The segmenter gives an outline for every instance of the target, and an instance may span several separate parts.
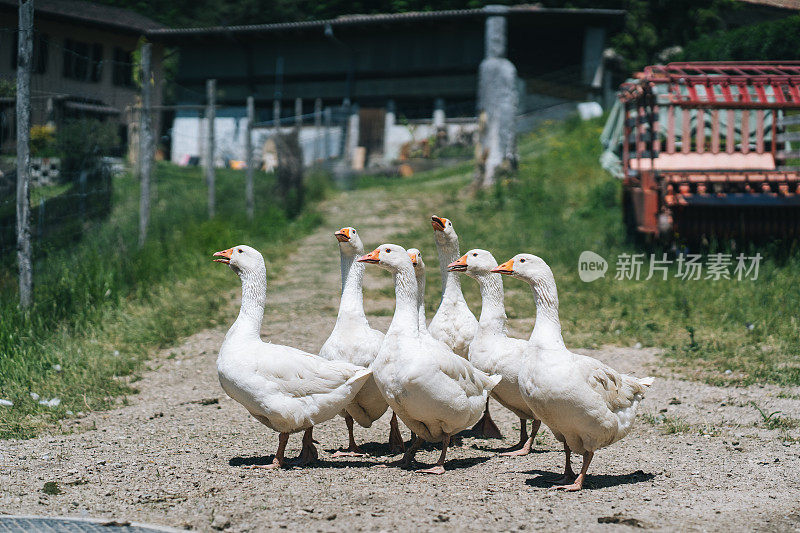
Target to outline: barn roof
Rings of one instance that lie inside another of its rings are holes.
[[[35,0],[34,8],[36,18],[54,19],[109,28],[130,33],[146,33],[152,30],[159,30],[166,27],[147,17],[130,10],[116,7],[93,3],[81,0]],[[5,10],[10,8],[16,11],[18,7],[18,0],[0,0],[0,9]]]
[[[605,19],[608,24],[616,24],[626,12],[624,10],[604,9],[576,9],[544,8],[537,5],[519,5],[501,9],[491,8],[451,10],[362,15],[358,14],[341,16],[333,19],[250,25],[183,28],[166,28],[150,31],[149,34],[153,37],[205,36],[223,34],[267,34],[288,31],[322,29],[326,27],[340,27],[378,25],[460,19],[480,19],[493,15],[541,15],[547,17],[561,17],[578,16],[594,19]]]

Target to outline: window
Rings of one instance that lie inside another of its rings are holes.
[[[133,61],[132,52],[124,50],[119,47],[115,47],[113,53],[113,83],[117,86],[131,87],[134,85],[133,80]]]
[[[35,32],[33,47],[33,59],[32,72],[36,74],[42,74],[46,72],[48,59],[48,35]],[[18,34],[15,33],[14,41],[11,52],[11,69],[15,71],[17,67],[18,51]]]
[[[96,83],[102,81],[103,53],[103,49],[101,44],[96,43],[92,45],[91,60],[91,73],[90,77],[91,81]]]
[[[62,74],[65,78],[83,81],[88,79],[90,68],[89,45],[86,43],[66,39],[63,54],[63,69]]]

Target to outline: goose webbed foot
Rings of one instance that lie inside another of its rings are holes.
[[[446,455],[450,439],[450,435],[444,433],[442,441],[442,451],[439,459],[437,463],[432,467],[424,469],[419,469],[414,472],[418,473],[440,475],[445,473],[444,462],[445,464]]]
[[[471,431],[481,437],[495,439],[503,439],[502,434],[497,426],[492,419],[489,412],[489,402],[487,399],[486,407],[483,416],[473,427]]]
[[[314,440],[312,434],[313,428],[309,428],[304,434],[302,444],[301,453],[295,461],[295,464],[299,466],[304,466],[312,463],[318,460],[318,452],[316,447],[314,444]]]
[[[353,431],[354,427],[354,422],[353,417],[348,414],[345,416],[345,420],[348,430],[348,436],[349,444],[347,450],[340,450],[334,453],[332,457],[343,457],[347,456],[352,457],[360,457],[366,455],[360,447],[356,444]]]
[[[521,426],[519,443],[515,445],[506,451],[500,454],[500,456],[521,456],[528,455],[531,451],[535,437],[541,424],[539,420],[534,420],[532,426],[532,432],[530,436],[528,435],[526,426],[528,422],[524,419],[520,419]]]
[[[415,435],[415,437],[411,444],[406,450],[399,464],[402,468],[407,469],[412,468],[415,461],[415,457],[417,452],[421,446],[423,441],[419,436]]]
[[[583,462],[580,474],[576,478],[570,469],[569,474],[572,474],[574,481],[552,487],[555,490],[563,490],[567,492],[573,492],[582,490],[583,484],[586,478],[589,465],[593,456],[593,452],[587,452],[583,454]],[[564,477],[568,477],[567,472]]]
[[[393,454],[401,453],[405,451],[405,445],[400,432],[396,413],[393,413],[390,422],[390,429],[389,440],[390,452]]]
[[[248,469],[265,469],[270,470],[279,469],[283,467],[285,463],[284,456],[285,449],[288,442],[289,433],[279,433],[279,444],[275,456],[270,464],[264,465],[249,465],[242,467]]]

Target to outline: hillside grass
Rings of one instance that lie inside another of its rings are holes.
[[[17,308],[16,269],[5,267],[0,274],[0,397],[14,402],[13,407],[0,406],[0,438],[29,438],[61,419],[84,411],[107,408],[135,390],[134,380],[124,378],[136,372],[148,354],[202,328],[213,326],[230,313],[227,296],[230,286],[230,272],[211,262],[211,253],[245,242],[264,252],[269,271],[278,268],[293,242],[321,223],[321,216],[314,211],[314,201],[325,195],[325,177],[310,175],[309,206],[297,219],[289,220],[274,194],[274,177],[258,172],[256,182],[256,217],[249,222],[244,209],[244,172],[228,170],[217,170],[217,217],[207,220],[206,187],[199,169],[159,164],[156,172],[158,199],[153,202],[148,243],[138,249],[138,182],[129,175],[114,179],[114,208],[109,219],[90,228],[77,244],[62,250],[52,250],[34,265],[34,305],[24,313]],[[32,393],[43,399],[60,398],[59,406],[41,406]]]
[[[718,280],[687,281],[677,278],[674,262],[666,282],[657,276],[646,282],[650,252],[660,258],[664,250],[643,248],[628,240],[621,220],[621,184],[599,167],[601,120],[582,122],[571,120],[564,123],[551,123],[520,140],[521,164],[517,178],[503,180],[492,189],[473,193],[467,188],[456,191],[457,182],[441,196],[441,207],[436,214],[451,218],[459,235],[462,253],[472,248],[488,248],[500,263],[523,251],[543,257],[554,271],[559,290],[560,314],[566,343],[572,348],[594,348],[605,345],[661,347],[666,361],[684,375],[717,384],[745,384],[765,382],[787,385],[800,385],[800,255],[797,244],[778,243],[735,250],[749,256],[759,252],[763,256],[757,281]],[[397,240],[403,245],[422,249],[429,267],[427,296],[429,319],[438,304],[440,292],[439,272],[429,221],[422,220]],[[521,329],[530,330],[536,312],[529,288],[517,279],[505,278],[507,313]],[[605,278],[584,284],[578,276],[578,257],[583,250],[595,251],[609,262]],[[622,253],[647,253],[641,281],[615,279],[617,256]],[[472,310],[479,314],[480,300],[475,281],[464,279],[462,285]],[[718,250],[713,247],[692,252],[707,254]],[[452,176],[466,169],[453,169]]]

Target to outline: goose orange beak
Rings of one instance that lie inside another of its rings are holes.
[[[416,253],[410,253],[408,254],[411,260],[412,264],[412,265],[416,266],[418,261],[418,257]]]
[[[379,262],[379,256],[380,248],[377,248],[371,252],[360,257],[357,261],[365,263],[376,264]]]
[[[446,223],[447,223],[447,219],[433,215],[431,218],[431,223],[434,230],[439,231],[444,231]]]
[[[341,242],[348,242],[350,239],[350,232],[349,228],[341,228],[341,229],[335,232],[334,235],[340,243]]]
[[[222,263],[229,264],[233,251],[233,247],[225,250],[214,253],[212,257],[220,257],[219,259],[215,259],[212,261]]]
[[[467,254],[462,256],[462,257],[448,265],[447,270],[453,272],[453,271],[457,272],[461,272],[466,271],[467,267]]]
[[[511,259],[491,270],[491,272],[496,273],[504,274],[508,275],[513,273],[513,259]]]

